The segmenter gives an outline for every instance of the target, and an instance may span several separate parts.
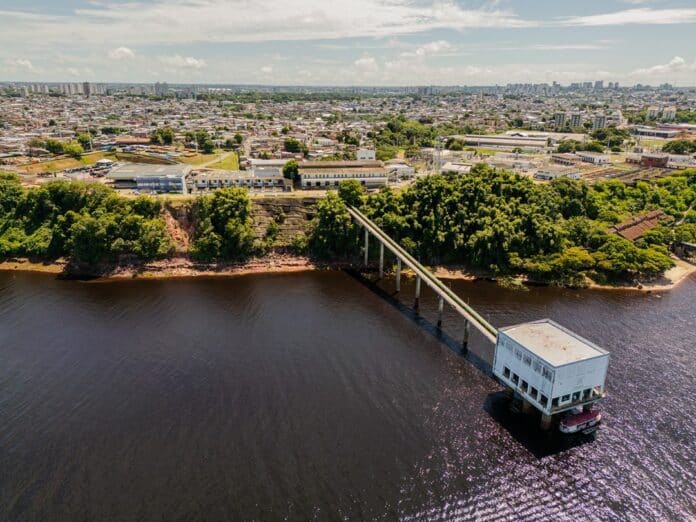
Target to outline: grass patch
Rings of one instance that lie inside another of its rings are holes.
[[[215,163],[209,165],[209,168],[215,169],[230,170],[239,170],[239,161],[238,157],[236,153],[231,153],[226,157],[222,160]]]
[[[81,159],[68,158],[64,158],[25,165],[17,168],[23,173],[36,175],[41,174],[58,172],[67,169],[75,168],[92,165],[101,159],[114,159],[114,154],[107,152],[97,152],[83,155]]]

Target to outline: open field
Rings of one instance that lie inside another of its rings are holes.
[[[208,165],[208,168],[214,169],[231,170],[235,171],[239,169],[239,162],[238,157],[236,153],[229,153],[229,154],[222,159],[222,160]]]
[[[109,159],[114,159],[114,153],[98,152],[84,154],[81,159],[65,158],[19,166],[17,170],[23,173],[30,174],[41,174],[58,172],[67,169],[76,168],[91,165],[104,158]]]
[[[220,149],[216,149],[212,154],[199,153],[189,156],[182,156],[178,158],[179,162],[194,166],[198,166],[214,162],[224,154],[224,151]]]

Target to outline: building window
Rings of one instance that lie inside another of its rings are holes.
[[[559,398],[557,397],[552,399],[552,405],[553,407],[557,407],[559,404]]]
[[[522,391],[526,393],[528,390],[528,383],[526,381],[522,380],[522,382],[521,387]]]
[[[513,373],[512,376],[512,382],[516,385],[518,384],[519,380],[519,379],[518,375]]]
[[[530,356],[526,355],[525,355],[523,359],[523,361],[527,366],[531,366],[531,364],[532,360]]]
[[[583,392],[583,399],[587,399],[589,398],[591,393],[591,389],[585,389]]]
[[[573,402],[577,401],[581,398],[580,397],[581,392],[576,392],[572,394],[572,398]]]
[[[548,398],[543,394],[540,395],[539,403],[543,406],[545,407],[548,403]]]
[[[570,400],[570,395],[565,395],[561,397],[561,402],[566,402]]]
[[[508,367],[504,367],[504,371],[503,373],[504,377],[509,379],[510,377],[510,369]]]
[[[531,387],[531,391],[530,395],[534,398],[536,399],[537,395],[538,395],[538,391],[535,387]]]

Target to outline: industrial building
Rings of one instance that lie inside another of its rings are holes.
[[[145,164],[129,164],[115,166],[106,176],[106,179],[112,181],[115,188],[137,190],[160,193],[187,193],[186,179],[191,170],[191,166],[179,164],[169,165]]]
[[[303,189],[324,188],[337,188],[342,180],[354,179],[367,188],[376,188],[386,185],[388,181],[388,171],[383,166],[382,161],[312,161],[300,163],[299,168],[300,184]]]
[[[607,155],[599,153],[588,151],[577,151],[576,154],[578,158],[582,161],[587,163],[591,163],[597,165],[601,165],[610,163],[610,157]]]
[[[586,408],[605,397],[604,388],[609,359],[608,352],[549,319],[545,319],[501,328],[498,333],[493,365],[493,374],[523,400],[523,405],[532,406],[542,413],[542,427],[549,428],[553,415],[580,407]]]
[[[284,178],[278,169],[255,169],[250,171],[237,171],[217,170],[197,172],[193,174],[189,177],[187,182],[189,191],[205,192],[226,187],[239,187],[246,188],[250,190],[271,191],[289,191],[293,188],[291,181]]]
[[[577,180],[581,179],[581,174],[578,169],[571,167],[555,167],[551,166],[546,168],[540,169],[534,174],[534,179],[545,180],[551,180],[566,177],[570,179]]]

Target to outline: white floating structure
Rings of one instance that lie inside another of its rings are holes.
[[[608,352],[549,319],[545,319],[502,328],[498,332],[493,367],[493,374],[523,400],[523,409],[527,409],[529,404],[542,412],[542,427],[548,428],[554,415],[577,408],[589,409],[592,404],[605,397],[604,388],[609,359]]]

